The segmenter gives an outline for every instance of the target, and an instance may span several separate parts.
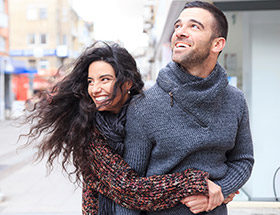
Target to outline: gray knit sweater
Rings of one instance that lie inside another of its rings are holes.
[[[142,176],[147,176],[177,172],[190,168],[195,168],[209,172],[211,180],[220,185],[225,197],[241,188],[248,179],[251,173],[254,161],[253,156],[253,148],[249,124],[248,109],[242,92],[233,86],[228,85],[227,76],[223,68],[218,63],[211,74],[205,79],[189,75],[177,64],[172,62],[160,71],[156,85],[145,92],[145,96],[137,100],[130,105],[127,115],[127,134],[125,144],[125,160]],[[117,207],[117,215],[133,214],[182,215],[192,214],[185,205],[179,204],[177,207],[157,212],[139,212]],[[223,215],[227,214],[226,206],[222,205],[211,212],[205,214],[211,214]]]

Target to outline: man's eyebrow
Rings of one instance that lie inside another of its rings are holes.
[[[200,22],[194,19],[192,19],[189,21],[196,23],[202,27],[204,29],[205,29],[204,25]]]
[[[181,22],[181,19],[177,19],[174,24],[174,26],[179,22]]]

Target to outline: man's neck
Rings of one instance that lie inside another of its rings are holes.
[[[183,67],[186,71],[187,72],[192,75],[195,76],[203,78],[205,78],[209,76],[215,67],[215,66],[217,62],[216,60],[214,61],[208,61],[206,60],[201,64],[189,67],[185,67],[182,65]]]

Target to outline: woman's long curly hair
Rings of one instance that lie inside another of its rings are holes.
[[[95,128],[95,113],[97,110],[95,105],[88,93],[88,69],[90,64],[95,61],[104,61],[108,63],[113,67],[116,77],[116,82],[114,86],[113,94],[111,100],[112,101],[116,95],[117,89],[122,89],[122,85],[130,80],[133,84],[130,90],[130,96],[142,93],[143,83],[135,61],[128,51],[116,44],[108,44],[98,41],[86,49],[77,59],[70,68],[72,68],[66,77],[55,85],[50,92],[44,92],[39,100],[35,105],[29,116],[25,120],[32,124],[29,132],[26,136],[28,137],[27,144],[34,142],[39,142],[36,146],[38,149],[37,159],[41,159],[47,156],[47,164],[52,169],[54,160],[62,155],[62,168],[71,176],[72,174],[76,175],[76,182],[81,180],[81,176],[88,171],[87,150]],[[68,164],[74,164],[74,170],[70,171],[67,168]],[[36,141],[39,137],[43,137],[41,141]],[[127,92],[121,91],[122,95]]]

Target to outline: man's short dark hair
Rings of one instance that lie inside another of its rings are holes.
[[[187,2],[184,7],[183,10],[187,8],[201,8],[206,10],[210,12],[213,16],[216,21],[216,23],[214,31],[216,35],[213,36],[218,37],[223,37],[226,39],[227,39],[228,29],[228,23],[226,18],[223,12],[214,5],[210,3],[206,2],[198,1],[194,1],[190,2]]]

